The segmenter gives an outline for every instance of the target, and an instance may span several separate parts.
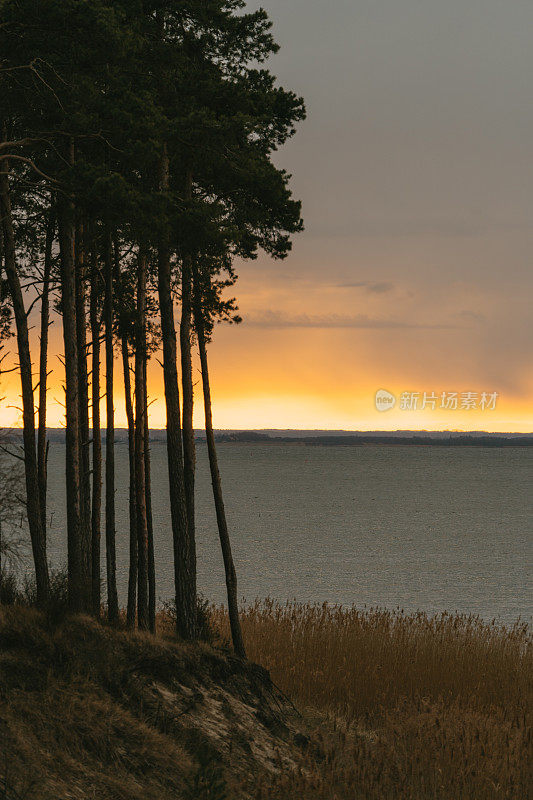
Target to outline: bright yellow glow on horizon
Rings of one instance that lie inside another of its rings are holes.
[[[328,290],[303,281],[287,289],[283,276],[263,278],[250,267],[243,267],[238,293],[245,322],[242,326],[217,326],[209,352],[215,428],[222,429],[381,430],[482,430],[492,432],[533,432],[533,375],[523,367],[524,355],[518,349],[501,346],[491,322],[484,326],[462,317],[457,324],[445,324],[442,297],[423,296],[424,319],[407,289],[367,294],[336,286]],[[374,401],[376,390],[387,389],[398,398],[403,391],[423,392],[498,392],[496,410],[459,411],[427,410],[377,412]],[[56,428],[64,425],[61,354],[63,347],[60,321],[56,318],[51,329],[48,425]],[[19,375],[15,372],[0,375],[0,426],[15,427],[21,426]],[[162,370],[155,356],[149,365],[150,423],[152,428],[164,428],[166,422]],[[115,360],[115,426],[126,427],[121,361]],[[195,426],[201,429],[204,423],[201,377],[195,362]],[[5,342],[5,370],[15,363],[16,342],[13,338]],[[479,310],[488,321],[498,311],[491,298],[485,298],[487,304]],[[33,319],[32,342],[35,361],[38,350],[37,327]],[[413,325],[395,324],[401,317],[398,308]],[[526,298],[519,314],[530,313]],[[101,402],[102,422],[105,426],[105,402]],[[105,367],[102,363],[102,395],[104,390]],[[464,298],[465,288],[460,286],[457,297]],[[516,303],[513,316],[519,317]]]
[[[314,392],[298,388],[293,379],[262,367],[258,359],[259,375],[252,368],[239,383],[238,376],[223,368],[223,354],[213,347],[212,368],[212,382],[214,423],[216,428],[241,430],[260,429],[343,430],[480,430],[492,432],[533,432],[533,416],[531,404],[524,398],[500,395],[495,410],[460,411],[430,410],[405,411],[396,406],[392,411],[378,412],[375,407],[375,391],[384,387],[398,398],[403,390],[428,391],[474,390],[479,392],[493,390],[492,386],[435,385],[429,380],[421,384],[386,382],[366,376],[351,385],[337,386],[333,383],[324,387],[317,379]],[[2,400],[0,408],[0,427],[21,427],[22,421],[18,373],[2,377]],[[163,385],[160,365],[153,363],[150,369],[150,424],[152,428],[164,428],[166,420]],[[50,385],[48,411],[48,425],[52,428],[64,427],[63,388],[57,378]],[[116,361],[115,427],[126,427],[121,365]],[[204,427],[203,403],[200,376],[196,372],[195,395],[195,427]],[[102,425],[105,425],[105,402],[101,401]]]

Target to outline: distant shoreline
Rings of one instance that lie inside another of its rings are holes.
[[[217,434],[217,442],[223,444],[254,444],[271,445],[282,444],[314,446],[455,446],[496,447],[526,447],[533,446],[533,436],[506,437],[502,436],[466,436],[443,437],[411,436],[407,437],[397,436],[367,436],[363,435],[343,436],[324,436],[326,435],[300,437],[294,436],[281,437],[250,435],[244,434]],[[197,440],[202,441],[201,435]]]
[[[330,446],[411,446],[528,447],[533,446],[533,433],[491,433],[480,431],[463,432],[453,431],[323,431],[273,430],[217,430],[214,435],[219,444]],[[48,429],[48,438],[51,443],[64,443],[64,429]],[[151,429],[150,438],[153,444],[166,442],[166,431],[162,429]],[[116,444],[128,443],[128,431],[118,427],[115,431]],[[17,439],[22,433],[20,429],[0,429],[0,433],[7,434],[12,441]],[[197,443],[205,442],[205,432],[198,428],[194,433]],[[105,430],[101,438],[105,442]]]

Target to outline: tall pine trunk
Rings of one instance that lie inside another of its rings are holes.
[[[246,654],[238,612],[237,581],[223,500],[221,480],[218,464],[212,418],[212,410],[205,330],[200,299],[198,292],[196,292],[195,301],[195,320],[200,358],[204,400],[206,438],[207,444],[212,484],[219,536],[224,563],[228,603],[228,608],[233,645],[236,654],[242,658],[246,658]]]
[[[73,199],[65,195],[59,193],[57,205],[61,274],[61,297],[62,307],[65,368],[66,442],[66,474],[68,573],[69,602],[73,611],[87,610],[85,604],[87,599],[86,580],[83,569],[81,530],[80,483],[80,446],[78,360],[76,313],[75,236],[75,216]],[[69,163],[74,164],[74,145],[71,140],[69,151]]]
[[[93,612],[96,616],[100,616],[101,594],[100,554],[101,548],[101,512],[102,490],[102,454],[100,404],[100,372],[101,350],[100,343],[101,325],[99,309],[99,277],[97,273],[96,253],[93,257],[90,302],[90,320],[92,344],[92,472],[91,540],[91,560],[92,602]]]
[[[129,565],[127,611],[127,626],[131,629],[135,628],[137,609],[138,544],[137,537],[135,487],[135,426],[131,385],[127,327],[123,317],[120,323],[121,353],[122,359],[126,417],[128,428],[129,489]],[[118,240],[114,239],[114,272],[116,285],[121,286],[120,255]],[[119,315],[126,315],[126,309],[122,306],[123,298],[119,299]]]
[[[53,244],[55,232],[55,211],[51,203],[46,231],[41,311],[40,350],[39,376],[38,435],[37,454],[39,495],[39,499],[43,534],[46,541],[47,521],[47,395],[48,373],[48,348],[50,317],[49,311],[50,305],[50,288]]]
[[[27,319],[20,280],[16,265],[15,244],[8,174],[8,164],[5,160],[0,166],[0,212],[4,245],[4,264],[15,317],[21,382],[23,409],[23,435],[27,514],[36,576],[37,600],[38,606],[45,607],[49,597],[49,579],[45,535],[42,525],[42,517],[40,508],[35,429],[34,403],[31,356],[30,351]]]
[[[167,423],[167,443],[170,497],[174,559],[175,594],[178,635],[185,639],[193,639],[196,635],[196,563],[194,539],[189,536],[185,493],[178,376],[177,369],[177,347],[174,317],[174,308],[171,286],[171,268],[168,232],[162,237],[158,257],[158,286],[163,346],[163,362]],[[163,192],[169,189],[169,167],[168,156],[165,152],[161,160],[160,188]]]
[[[187,255],[183,260],[182,269],[182,308],[180,328],[180,343],[182,378],[182,391],[183,403],[182,426],[184,465],[184,481],[187,510],[189,537],[194,540],[195,536],[195,459],[196,461],[193,421],[193,385],[191,347],[191,329],[192,309],[191,305],[192,285],[191,260]]]
[[[114,362],[113,329],[114,297],[112,248],[111,235],[106,225],[104,245],[104,280],[105,284],[104,307],[105,330],[106,382],[106,453],[105,476],[106,487],[105,506],[106,569],[107,585],[108,618],[111,623],[117,623],[119,614],[116,577],[115,504],[115,454],[114,449],[115,441],[114,418]]]
[[[145,446],[145,397],[146,363],[146,255],[140,251],[138,267],[137,300],[136,330],[135,345],[135,463],[138,548],[138,624],[140,629],[148,629],[150,625],[148,603],[148,529],[146,499]]]
[[[127,337],[123,332],[121,339],[121,344],[125,398],[125,406],[128,428],[129,483],[129,566],[127,612],[127,624],[129,628],[134,628],[136,619],[138,561],[138,545],[136,515],[135,452],[135,425],[131,389],[130,368]]]
[[[83,570],[88,579],[88,597],[84,604],[86,608],[92,608],[92,592],[91,511],[90,472],[89,409],[89,396],[87,358],[87,342],[86,295],[86,266],[85,247],[83,225],[78,223],[76,233],[76,251],[75,255],[76,273],[76,326],[77,332],[79,424],[80,428],[79,436],[80,446],[80,526]]]
[[[144,409],[145,443],[145,485],[148,541],[148,610],[150,631],[155,634],[156,620],[156,594],[155,561],[153,527],[152,503],[151,486],[151,468],[148,402],[147,379],[147,360],[145,357],[144,386]]]

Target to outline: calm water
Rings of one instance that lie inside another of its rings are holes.
[[[406,446],[329,447],[317,446],[220,444],[219,455],[241,596],[249,600],[270,596],[281,600],[322,601],[440,611],[466,611],[508,622],[533,615],[531,571],[533,511],[533,448],[410,447]],[[206,447],[199,445],[197,482],[199,590],[212,601],[224,601],[224,578],[211,497]],[[172,551],[168,503],[165,444],[152,444],[153,501],[158,593],[162,600],[173,595]],[[64,492],[62,484],[64,445],[52,444],[49,465],[50,558],[55,566],[66,561]],[[117,446],[117,534],[119,591],[124,602],[127,576],[128,528],[127,447],[121,444]]]

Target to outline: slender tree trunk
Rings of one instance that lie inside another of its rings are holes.
[[[48,367],[49,311],[49,299],[52,261],[52,252],[55,230],[55,211],[51,205],[46,233],[42,296],[41,303],[40,361],[39,368],[39,395],[38,418],[38,446],[37,444],[39,499],[43,534],[46,541],[47,519],[47,389]]]
[[[92,601],[93,613],[99,618],[101,605],[101,583],[100,562],[101,538],[102,465],[101,423],[100,410],[100,341],[101,325],[98,304],[100,292],[95,253],[93,257],[92,279],[90,299],[90,318],[92,345],[92,453],[93,457],[92,472],[91,542],[91,553],[92,567],[91,571],[92,589]]]
[[[104,276],[105,286],[104,307],[105,329],[106,383],[106,454],[105,475],[106,485],[105,508],[106,564],[108,615],[109,621],[114,624],[118,622],[119,611],[116,578],[115,506],[115,470],[114,447],[115,441],[114,418],[114,400],[113,396],[114,382],[113,314],[114,306],[113,267],[111,235],[106,227],[104,246]]]
[[[85,604],[85,608],[92,608],[92,582],[91,578],[92,562],[91,537],[91,508],[90,475],[89,398],[87,359],[87,342],[86,295],[86,264],[83,226],[78,224],[76,232],[76,325],[77,333],[79,422],[80,430],[79,434],[80,446],[80,524],[83,572],[86,577],[88,596]]]
[[[36,574],[37,600],[39,606],[45,607],[49,597],[49,579],[45,537],[39,500],[39,491],[35,429],[34,403],[31,359],[27,319],[19,276],[16,265],[15,245],[8,174],[8,165],[5,160],[0,166],[0,212],[4,245],[4,264],[14,311],[16,325],[23,407],[23,432],[27,514]]]
[[[193,422],[193,387],[191,345],[191,324],[192,312],[191,303],[192,285],[191,262],[190,257],[186,256],[183,260],[182,269],[182,309],[180,329],[180,342],[182,377],[182,388],[183,404],[182,427],[184,463],[184,481],[187,510],[189,538],[195,539],[195,462],[196,458]]]
[[[193,639],[196,635],[196,561],[194,540],[189,536],[185,495],[178,377],[177,370],[177,348],[174,318],[174,307],[171,288],[171,268],[168,235],[164,235],[160,244],[158,263],[158,284],[163,346],[163,361],[167,424],[167,443],[171,513],[173,538],[177,628],[178,635],[185,639]],[[168,157],[165,152],[161,162],[161,175],[160,186],[163,191],[167,190],[169,185],[169,168]]]
[[[148,591],[148,529],[146,499],[145,446],[145,392],[144,388],[146,377],[146,255],[140,251],[138,267],[137,306],[135,355],[135,462],[138,547],[138,624],[140,629],[149,629]]]
[[[155,561],[153,527],[152,503],[151,490],[151,468],[148,402],[147,379],[147,360],[145,357],[144,379],[144,420],[145,432],[144,436],[145,440],[145,485],[148,541],[148,603],[149,625],[151,633],[155,633],[156,623],[156,594]]]
[[[131,390],[130,369],[127,338],[123,335],[121,341],[125,398],[125,405],[128,428],[129,481],[129,566],[128,587],[127,624],[129,628],[134,628],[136,619],[137,587],[138,559],[138,546],[136,516],[135,459],[135,425]]]
[[[85,604],[87,597],[83,571],[81,535],[80,481],[79,402],[78,364],[76,310],[75,243],[75,222],[74,205],[71,198],[59,193],[57,204],[61,273],[61,290],[65,368],[66,426],[66,480],[67,514],[68,565],[69,601],[73,611],[87,610]],[[70,163],[74,164],[74,144],[71,140],[69,156]]]
[[[127,612],[127,626],[131,629],[135,628],[137,609],[138,546],[136,521],[135,478],[135,427],[131,383],[127,330],[121,320],[121,349],[125,398],[125,408],[128,430],[129,484],[129,566]],[[118,241],[114,240],[114,272],[116,285],[120,287],[120,255]],[[120,304],[120,314],[125,311]]]
[[[237,589],[237,581],[224,506],[221,481],[216,450],[212,419],[211,395],[207,356],[206,339],[201,307],[198,292],[195,301],[195,319],[201,366],[204,400],[206,437],[218,529],[225,570],[228,603],[228,607],[233,644],[236,654],[242,658],[247,658],[239,619]]]
[[[196,459],[193,421],[194,395],[192,369],[191,346],[192,320],[192,263],[190,253],[185,253],[182,260],[181,289],[181,300],[182,308],[180,328],[180,344],[182,379],[182,395],[183,399],[182,420],[183,451],[184,457],[184,481],[188,520],[189,539],[195,540],[195,463]],[[192,173],[188,170],[186,179],[185,192],[185,199],[190,201],[192,197]]]

